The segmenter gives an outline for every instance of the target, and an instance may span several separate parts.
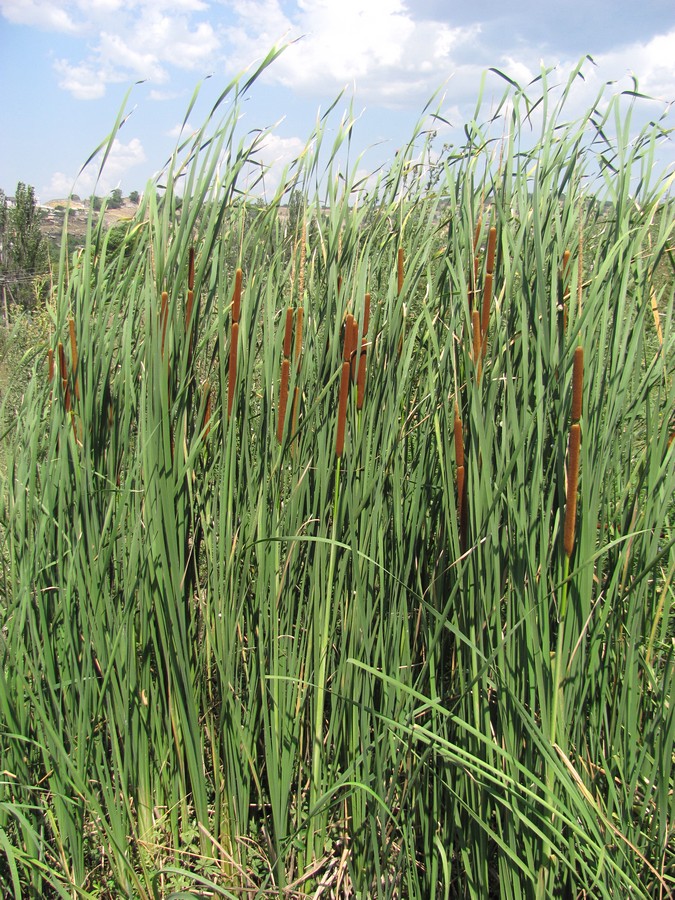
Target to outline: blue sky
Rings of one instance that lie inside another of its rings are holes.
[[[303,148],[320,109],[325,109],[345,85],[360,117],[354,133],[358,148],[373,147],[364,158],[366,168],[375,168],[405,142],[424,105],[434,91],[444,84],[446,117],[458,128],[472,113],[483,70],[495,65],[523,84],[539,73],[541,65],[556,66],[561,80],[582,55],[591,53],[597,65],[584,68],[586,79],[574,101],[581,112],[603,82],[616,81],[615,90],[632,88],[631,73],[638,77],[640,89],[657,100],[644,106],[646,115],[657,117],[675,97],[675,2],[671,0],[573,0],[548,6],[539,0],[463,2],[451,0],[105,0],[0,0],[0,73],[4,126],[0,149],[0,188],[12,195],[18,180],[33,185],[41,201],[67,196],[84,161],[110,131],[128,88],[134,84],[128,106],[134,110],[118,136],[97,192],[141,190],[169,156],[194,87],[207,76],[199,103],[188,124],[198,127],[211,101],[234,75],[263,57],[275,42],[297,38],[257,85],[243,110],[247,127],[265,127],[281,120],[262,152],[271,177]],[[81,174],[73,191],[85,197],[94,190],[95,166]],[[661,150],[660,165],[675,165],[675,139]]]

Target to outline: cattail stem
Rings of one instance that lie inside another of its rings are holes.
[[[284,359],[289,359],[291,354],[291,349],[293,326],[293,307],[288,307],[286,311],[285,328],[283,347],[283,355]]]
[[[235,388],[237,369],[238,336],[239,326],[239,322],[234,322],[232,326],[231,335],[231,341],[229,359],[228,390],[228,406],[227,406],[228,420],[230,418],[232,409]]]
[[[399,296],[402,292],[404,281],[404,248],[399,246],[397,254],[397,292]]]

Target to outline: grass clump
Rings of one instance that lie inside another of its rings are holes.
[[[647,128],[630,144],[606,126],[623,115],[621,97],[605,98],[571,123],[565,110],[578,70],[557,101],[543,76],[526,89],[509,84],[493,122],[467,125],[467,145],[435,154],[423,126],[367,191],[340,154],[354,123],[342,122],[331,150],[323,146],[331,118],[325,117],[269,202],[256,205],[239,187],[263,135],[238,136],[236,104],[255,79],[231,84],[195,138],[178,148],[156,188],[147,191],[117,255],[106,255],[107,234],[92,218],[85,248],[62,272],[52,329],[8,434],[0,513],[4,583],[0,608],[0,884],[15,897],[301,896],[451,897],[666,897],[674,888],[673,551],[673,207],[665,181],[648,180],[656,132]],[[293,227],[281,209],[292,190],[302,199]]]

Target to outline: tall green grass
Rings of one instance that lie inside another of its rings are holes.
[[[674,215],[667,181],[651,176],[658,122],[629,140],[629,115],[639,98],[601,96],[579,120],[567,116],[579,69],[561,92],[550,89],[545,74],[526,89],[510,84],[490,121],[477,109],[464,146],[437,151],[426,119],[384,173],[365,184],[347,152],[354,121],[325,115],[271,200],[261,207],[242,189],[265,134],[238,131],[238,103],[258,75],[229,85],[201,130],[172,157],[158,184],[149,185],[120,252],[110,258],[102,222],[92,217],[85,250],[62,263],[49,348],[65,347],[66,380],[48,378],[46,346],[6,442],[10,461],[2,486],[3,593],[0,602],[0,884],[15,897],[343,896],[404,897],[666,897],[675,888],[673,500],[675,481],[673,349]],[[563,547],[574,355],[584,347],[579,481],[573,546]],[[335,445],[347,314],[356,323],[354,376],[365,351],[364,403],[357,410],[357,384],[349,383],[342,453]],[[492,296],[481,323],[489,228],[496,228]],[[286,311],[303,311],[302,348],[284,347]],[[282,207],[293,188],[303,199],[300,221],[289,221]],[[237,329],[232,309],[237,268],[244,271]],[[284,358],[289,400],[279,423],[280,380]],[[480,349],[473,346],[473,308],[478,310]]]

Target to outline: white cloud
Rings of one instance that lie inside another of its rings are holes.
[[[76,33],[79,29],[79,25],[73,20],[66,7],[73,5],[55,0],[0,0],[0,11],[4,17],[14,24],[34,26],[46,30],[52,30],[67,33]]]
[[[76,99],[89,100],[98,99],[105,95],[105,79],[101,70],[90,64],[72,65],[65,59],[55,60],[54,67],[59,77],[58,83],[61,88],[71,93]]]
[[[55,64],[60,86],[79,99],[100,98],[109,84],[124,81],[147,80],[157,85],[168,81],[170,68],[193,70],[208,67],[220,45],[220,40],[210,20],[203,14],[211,9],[201,0],[0,0],[0,13],[11,22],[74,35],[80,35],[88,41],[81,58],[58,58]]]
[[[107,194],[121,183],[124,178],[127,182],[130,171],[147,159],[141,140],[133,137],[127,144],[115,138],[101,177],[97,180],[101,159],[100,155],[92,160],[84,171],[77,176],[69,175],[62,172],[55,172],[52,176],[50,182],[42,188],[40,195],[49,199],[66,197],[73,192],[85,197],[94,192],[102,196]]]
[[[396,105],[429,93],[458,66],[452,55],[460,49],[463,56],[480,35],[479,26],[453,27],[444,22],[426,19],[416,19],[410,10],[413,5],[397,0],[298,0],[296,16],[288,18],[278,0],[236,0],[233,5],[239,22],[227,33],[241,67],[264,55],[272,44],[283,39],[301,38],[285,50],[268,76],[284,85],[307,93],[332,94],[347,84],[354,83],[360,95],[365,98]]]
[[[166,135],[173,138],[185,137],[191,135],[195,130],[191,124],[188,121],[186,124],[178,123],[166,132]]]
[[[255,151],[254,158],[259,165],[250,165],[240,182],[242,188],[252,190],[255,195],[265,196],[268,200],[273,196],[280,183],[285,168],[298,158],[306,146],[306,142],[297,136],[283,137],[271,132],[264,136]]]

